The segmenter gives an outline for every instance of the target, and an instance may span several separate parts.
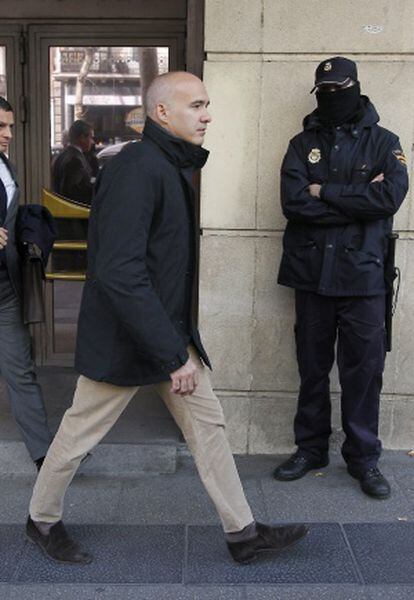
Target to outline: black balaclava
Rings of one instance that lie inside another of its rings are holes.
[[[316,95],[318,107],[318,115],[321,122],[325,125],[341,125],[345,123],[355,122],[355,118],[361,107],[360,85],[358,81],[354,85],[345,88],[341,88],[333,92],[326,92],[316,91]]]

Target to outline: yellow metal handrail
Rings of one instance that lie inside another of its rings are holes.
[[[90,208],[70,200],[64,198],[44,188],[42,190],[42,203],[51,213],[56,218],[62,218],[67,219],[76,218],[85,220],[89,218]]]
[[[86,250],[87,248],[87,242],[85,241],[56,241],[53,245],[53,249],[56,250]]]
[[[75,281],[86,281],[86,274],[82,272],[53,272],[51,273],[45,273],[46,280],[50,280],[55,281],[53,280]]]

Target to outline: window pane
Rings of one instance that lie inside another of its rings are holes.
[[[57,156],[69,144],[68,135],[70,127],[75,120],[83,120],[93,128],[94,146],[90,151],[87,144],[82,149],[86,161],[82,161],[84,169],[93,180],[100,165],[121,148],[124,143],[139,139],[142,130],[144,119],[142,100],[146,88],[155,75],[168,71],[168,48],[144,47],[67,47],[50,47],[50,75],[51,159],[53,164]],[[84,178],[77,188],[70,182],[62,182],[65,173],[56,169],[55,177],[52,174],[52,189],[63,196],[89,205],[91,198],[91,187],[84,172]],[[82,168],[79,160],[77,168]]]
[[[140,139],[144,121],[144,113],[142,103],[146,88],[156,75],[168,71],[169,56],[167,47],[102,47],[56,46],[50,48],[49,59],[50,89],[50,128],[51,190],[73,204],[89,207],[93,196],[93,185],[98,171],[104,163],[127,143]],[[53,283],[53,331],[55,352],[70,353],[74,351],[76,325],[83,282],[71,279],[80,279],[86,270],[86,260],[87,220],[84,216],[74,217],[72,206],[65,217],[69,205],[63,200],[56,223],[58,230],[58,243],[53,250],[50,262],[50,271],[59,277],[65,276],[65,281],[55,279]],[[71,139],[67,136],[73,123],[79,120],[80,124],[71,130]]]

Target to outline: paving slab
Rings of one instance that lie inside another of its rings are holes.
[[[410,469],[403,470],[399,469],[395,476],[397,483],[410,503],[414,506],[414,461],[412,461],[412,465]]]
[[[4,584],[0,583],[0,600],[10,600],[10,588],[9,584]]]
[[[248,479],[252,478],[256,479],[269,478],[278,464],[288,457],[287,456],[261,455],[240,455],[235,457],[240,476],[244,479]]]
[[[401,523],[387,523],[379,524],[373,523],[345,524],[344,529],[353,553],[359,566],[365,583],[372,584],[377,583],[392,584],[397,583],[414,585],[414,577],[413,561],[414,553],[414,523]]]
[[[414,504],[407,496],[401,485],[392,474],[386,473],[392,488],[392,494],[389,499],[381,500],[371,498],[364,494],[360,488],[359,482],[349,476],[340,458],[336,457],[327,468],[311,471],[304,477],[295,481],[285,482],[275,480],[271,475],[263,476],[261,482],[267,511],[270,519],[284,520],[284,519],[313,522],[323,521],[348,522],[358,522],[375,521],[379,522],[396,521],[402,518],[414,521]]]
[[[414,586],[410,585],[406,585],[396,586],[387,585],[382,587],[378,586],[366,586],[366,590],[368,595],[369,600],[413,600],[414,596]]]
[[[209,586],[205,588],[175,584],[153,585],[99,585],[71,584],[67,585],[59,584],[51,585],[40,584],[36,585],[27,585],[11,586],[11,592],[7,600],[137,600],[245,600],[243,588]],[[1,594],[0,599],[3,600]]]
[[[112,444],[102,443],[92,450],[92,457],[81,465],[76,476],[113,476],[126,478],[139,476],[144,473],[172,473],[176,471],[177,453],[177,443],[161,443],[135,444]],[[36,476],[36,469],[28,454],[23,442],[15,441],[0,441],[0,476]]]
[[[185,581],[189,583],[226,583],[230,584],[265,583],[359,583],[357,572],[340,527],[338,524],[329,523],[312,526],[309,535],[295,546],[277,555],[270,553],[251,565],[237,565],[233,563],[226,548],[220,528],[212,527],[188,527],[188,554]]]
[[[132,586],[128,587],[124,586],[120,586],[106,587],[102,594],[95,600],[198,600],[245,600],[243,588],[234,588],[227,586],[216,586],[200,587],[179,585],[166,585],[162,586]]]
[[[171,475],[150,476],[132,481],[123,482],[121,494],[116,516],[120,523],[139,523],[162,524],[166,523],[201,524],[219,524],[219,518],[213,505],[196,472],[194,470],[194,476],[189,477],[178,473]],[[246,496],[251,506],[255,516],[259,521],[267,518],[262,494],[259,483],[248,479],[244,484]]]
[[[93,454],[90,460],[86,461],[84,466],[82,466],[82,475],[87,476],[91,475],[98,476],[112,475],[116,473],[118,477],[133,477],[142,473],[148,472],[165,473],[171,473],[175,472],[176,466],[176,456],[177,452],[175,444],[108,444],[102,443],[93,450]]]
[[[300,585],[246,586],[246,600],[371,600],[365,587],[361,585],[332,585]]]
[[[24,551],[25,542],[24,538],[15,526],[9,525],[0,525],[0,547],[1,551],[0,568],[0,582],[9,582],[13,578],[16,568],[17,563],[21,560],[22,555]]]
[[[116,510],[120,496],[122,481],[118,479],[103,480],[95,477],[77,477],[71,484],[67,492],[65,500],[65,523],[117,523]],[[0,523],[25,523],[27,516],[30,499],[35,481],[35,477],[28,478],[18,477],[9,477],[1,479],[0,490]]]
[[[109,525],[97,525],[93,526],[72,526],[68,528],[70,534],[86,549],[94,555],[94,561],[89,565],[80,566],[60,565],[44,556],[40,549],[28,543],[21,559],[14,577],[14,582],[33,583],[181,583],[184,554],[184,528],[180,526],[139,526],[133,527]]]
[[[98,600],[100,597],[98,590],[101,588],[95,585],[75,584],[58,584],[54,585],[44,584],[29,585],[22,584],[18,585],[10,585],[10,595],[8,600]]]

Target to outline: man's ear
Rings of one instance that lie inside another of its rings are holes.
[[[156,113],[158,118],[161,123],[167,124],[168,122],[168,107],[163,103],[158,103],[156,107]]]

